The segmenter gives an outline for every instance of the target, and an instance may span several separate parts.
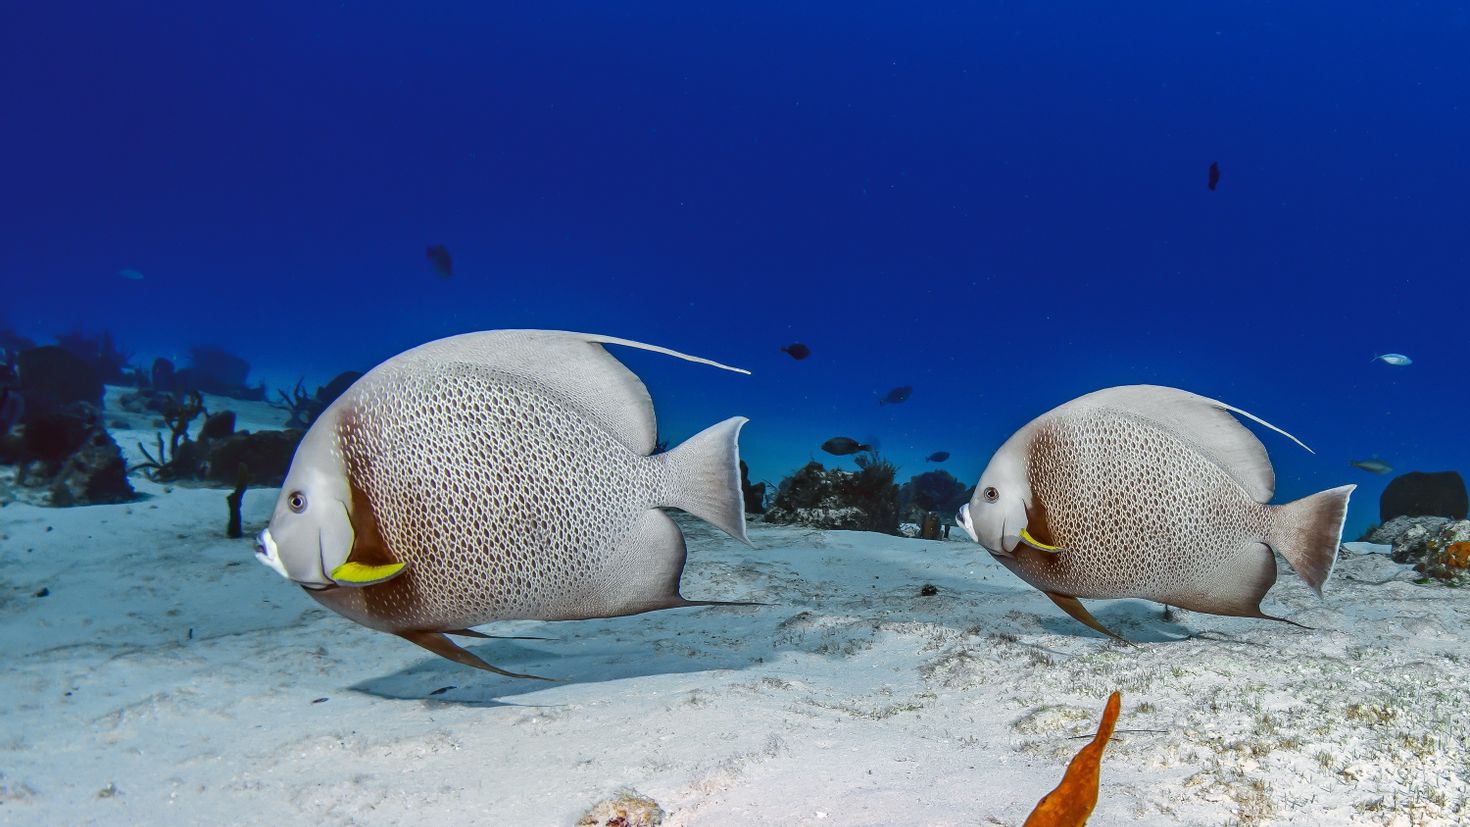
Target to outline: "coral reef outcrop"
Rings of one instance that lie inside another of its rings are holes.
[[[744,504],[744,511],[748,514],[762,514],[766,511],[765,498],[767,486],[765,482],[752,484],[749,479],[749,467],[742,459],[739,463],[740,475],[740,482]]]
[[[73,403],[82,402],[97,408],[101,408],[104,390],[102,378],[86,360],[56,344],[23,350],[16,356],[17,390],[25,401],[25,412],[21,419],[23,423],[56,412]]]
[[[178,388],[196,390],[206,393],[248,401],[261,401],[265,399],[265,385],[249,386],[245,383],[249,372],[249,363],[243,358],[217,347],[195,346],[190,350],[190,365],[174,372],[175,383]]]
[[[1415,569],[1426,577],[1454,586],[1470,585],[1470,521],[1458,520],[1444,523],[1436,533],[1425,538],[1422,545],[1423,551]]]
[[[860,468],[856,472],[839,469],[826,469],[820,462],[812,461],[782,481],[765,516],[766,522],[802,524],[818,528],[864,530],[899,535],[898,487],[893,481],[897,468],[882,459],[865,457],[859,462]]]
[[[902,520],[920,525],[919,536],[926,539],[935,539],[948,536],[954,513],[971,498],[974,486],[968,486],[944,470],[934,470],[914,476],[899,488],[899,507]]]
[[[135,498],[135,493],[127,479],[127,469],[120,449],[102,424],[97,408],[85,402],[74,402],[33,417],[14,434],[0,442],[0,463],[17,465],[15,482],[20,488],[38,492],[40,503],[55,506],[66,506],[124,502]]]

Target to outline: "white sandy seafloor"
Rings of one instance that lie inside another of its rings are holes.
[[[559,683],[516,680],[470,670],[329,613],[252,558],[251,539],[226,540],[224,490],[155,485],[138,478],[139,502],[61,510],[11,502],[0,512],[0,821],[16,824],[571,824],[594,803],[630,788],[659,801],[670,825],[1019,825],[1094,728],[1108,692],[1123,691],[1123,715],[1104,757],[1095,824],[1452,824],[1470,821],[1469,593],[1412,583],[1413,574],[1378,554],[1343,558],[1321,602],[1286,567],[1265,608],[1313,628],[1185,613],[1166,623],[1153,603],[1093,602],[1101,621],[1144,643],[1134,649],[1104,640],[1071,620],[972,544],[753,524],[754,551],[683,517],[690,544],[686,596],[764,602],[763,606],[688,609],[601,621],[496,624],[485,631],[554,637],[553,641],[474,641],[470,647],[497,666],[561,678]],[[262,528],[277,492],[252,489],[244,501],[247,533]],[[233,403],[246,427],[279,421],[270,409]],[[135,416],[141,430],[118,435],[128,448],[152,428]]]

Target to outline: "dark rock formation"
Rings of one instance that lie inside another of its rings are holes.
[[[235,428],[236,416],[234,412],[226,410],[219,413],[206,416],[204,423],[199,432],[198,439],[204,441],[219,439],[233,435]]]
[[[103,396],[103,381],[94,369],[83,359],[61,347],[52,345],[29,349],[19,353],[16,358],[17,388],[24,399],[26,410],[21,422],[26,422],[56,412],[72,403],[83,402],[100,409]]]
[[[119,447],[105,429],[98,427],[89,433],[83,445],[67,457],[48,487],[52,506],[66,506],[124,502],[132,500],[136,495],[127,478],[127,467]]]
[[[99,334],[89,334],[79,329],[56,336],[57,345],[76,356],[88,365],[103,383],[116,384],[122,381],[128,358],[117,346],[111,334],[105,331]]]
[[[315,394],[315,399],[324,409],[337,399],[354,383],[364,374],[359,371],[344,371],[329,381],[327,385],[317,387]]]
[[[179,396],[176,392],[155,390],[150,388],[143,388],[121,395],[118,400],[118,406],[124,410],[134,413],[152,413],[165,414],[174,406],[178,404]]]
[[[156,482],[195,481],[234,486],[241,480],[241,465],[245,468],[245,484],[261,486],[280,486],[296,449],[305,432],[300,429],[252,432],[235,430],[236,416],[233,411],[206,413],[200,394],[192,391],[181,395],[160,394],[154,397],[163,411],[164,423],[169,429],[168,439],[158,433],[155,448],[139,445],[147,460],[131,470],[142,470]],[[190,424],[200,416],[206,417],[196,436],[189,436]]]
[[[305,432],[297,429],[252,432],[242,431],[233,433],[226,437],[193,443],[203,451],[196,478],[214,483],[233,486],[238,482],[240,465],[246,466],[248,485],[258,486],[279,487],[282,483],[295,452]]]
[[[20,352],[34,348],[37,344],[30,339],[17,333],[11,328],[0,328],[0,364],[13,367]]]
[[[265,390],[263,385],[252,387],[245,385],[249,369],[247,361],[220,348],[197,346],[191,349],[191,364],[175,373],[176,388],[192,390],[249,401],[260,401],[265,399]]]
[[[751,514],[762,514],[766,511],[765,502],[766,483],[762,482],[752,485],[749,480],[749,470],[747,465],[742,459],[739,463],[740,475],[740,482],[744,503],[744,512]]]
[[[49,476],[55,473],[64,459],[82,446],[91,432],[99,428],[97,409],[85,403],[72,403],[67,406],[31,418],[21,433],[22,461],[43,463],[48,466],[45,474]]]
[[[176,368],[170,360],[160,357],[154,360],[149,375],[149,388],[156,391],[170,393],[176,391]]]
[[[76,402],[44,414],[24,424],[18,437],[6,440],[0,451],[4,461],[20,465],[16,478],[17,485],[47,491],[46,504],[60,506],[123,502],[133,499],[135,495],[127,479],[127,470],[121,451],[102,425],[97,410],[86,403]]]
[[[19,424],[25,412],[24,398],[16,387],[8,384],[0,384],[0,437],[7,435],[13,427]]]
[[[182,439],[168,452],[168,460],[155,470],[155,478],[167,481],[190,480],[228,486],[235,486],[240,478],[240,466],[246,467],[246,484],[258,486],[281,486],[297,446],[304,435],[304,430],[234,431],[234,412],[223,412],[209,417],[196,439]]]
[[[1465,483],[1460,474],[1454,471],[1437,472],[1410,472],[1399,476],[1390,481],[1380,498],[1380,520],[1386,523],[1400,516],[1435,516],[1458,520],[1466,519],[1470,504]]]
[[[867,461],[857,472],[834,469],[829,470],[814,460],[782,481],[765,518],[768,523],[797,523],[820,528],[866,530],[898,535],[898,486],[893,483],[896,467],[880,458]]]

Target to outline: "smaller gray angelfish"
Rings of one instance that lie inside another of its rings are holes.
[[[1280,505],[1268,505],[1275,488],[1274,472],[1264,447],[1232,414],[1239,415],[1302,443],[1274,426],[1225,403],[1168,387],[1140,385],[1105,389],[1065,403],[1028,423],[1003,444],[982,474],[972,500],[956,516],[960,526],[1014,574],[1039,589],[1075,619],[1108,636],[1123,639],[1095,620],[1078,598],[1142,598],[1205,613],[1277,619],[1261,612],[1260,603],[1278,575],[1275,553],[1280,553],[1319,597],[1334,564],[1352,485],[1345,485]]]

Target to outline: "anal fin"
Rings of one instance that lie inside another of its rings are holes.
[[[427,631],[407,631],[396,633],[401,637],[445,658],[464,665],[509,677],[550,681],[555,679],[532,675],[511,672],[491,665],[469,651],[462,648],[447,638],[444,633]]]
[[[1094,630],[1108,637],[1133,646],[1132,642],[1103,626],[1080,602],[1076,597],[1052,592],[1044,592],[1054,603],[1074,619]]]

